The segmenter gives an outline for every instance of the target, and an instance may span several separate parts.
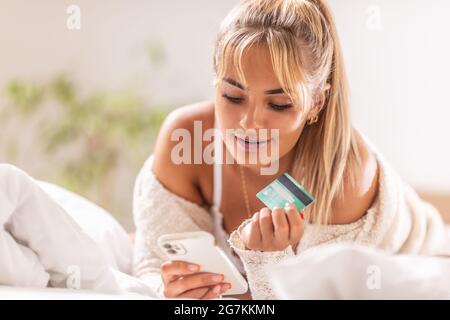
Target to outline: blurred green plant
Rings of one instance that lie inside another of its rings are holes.
[[[44,92],[43,88],[35,84],[31,83],[26,83],[16,80],[7,84],[6,88],[6,92],[16,107],[16,110],[22,114],[22,115],[26,115],[33,112],[37,106],[41,103],[43,98]]]
[[[53,169],[57,171],[58,183],[69,189],[85,196],[114,212],[114,195],[108,188],[114,185],[117,169],[120,164],[133,162],[142,164],[143,157],[148,156],[151,141],[153,141],[162,122],[169,112],[168,105],[148,105],[134,93],[129,91],[111,92],[97,91],[83,97],[77,88],[67,75],[60,75],[46,84],[41,85],[16,79],[8,84],[5,92],[10,113],[18,114],[24,121],[28,121],[39,113],[48,104],[54,103],[57,107],[44,116],[37,128],[36,142],[41,144],[50,161],[58,154],[68,152],[71,148],[77,150],[55,164]],[[3,116],[1,122],[9,118]]]

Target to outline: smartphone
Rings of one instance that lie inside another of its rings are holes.
[[[236,267],[225,254],[222,249],[216,246],[214,236],[208,232],[204,231],[191,232],[170,234],[163,235],[158,238],[158,247],[165,255],[167,259],[173,261],[178,260],[198,264],[200,267],[200,272],[209,272],[219,274],[223,274],[224,278],[223,282],[231,283],[231,288],[222,295],[233,295],[246,293],[248,289],[248,285],[245,279]]]

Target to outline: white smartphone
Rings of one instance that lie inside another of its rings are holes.
[[[224,252],[220,248],[215,245],[215,240],[212,234],[204,231],[197,232],[190,232],[170,234],[163,235],[158,238],[158,245],[160,249],[165,255],[167,260],[176,261],[174,260],[184,261],[200,265],[200,272],[210,272],[224,275],[224,282],[231,283],[231,288],[222,295],[233,295],[246,293],[249,288],[245,279],[236,267],[228,258]]]

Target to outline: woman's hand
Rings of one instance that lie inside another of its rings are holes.
[[[214,299],[231,288],[231,284],[222,282],[224,278],[224,275],[202,272],[198,272],[201,266],[183,261],[167,261],[161,265],[160,270],[164,285],[164,295],[166,298],[197,299]]]
[[[303,212],[299,213],[295,206],[291,204],[287,204],[284,209],[280,208],[275,208],[271,210],[267,207],[262,209],[254,214],[251,222],[246,225],[242,231],[241,236],[247,249],[262,251],[280,251],[286,249],[289,245],[296,246],[300,241],[303,234],[304,226],[303,220],[304,216]]]

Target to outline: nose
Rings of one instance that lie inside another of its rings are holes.
[[[251,106],[250,106],[245,110],[240,122],[241,127],[245,130],[252,129],[257,129],[264,128],[264,112],[262,107],[255,104]]]

